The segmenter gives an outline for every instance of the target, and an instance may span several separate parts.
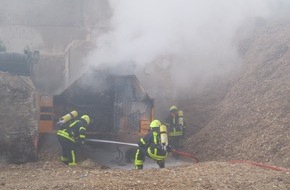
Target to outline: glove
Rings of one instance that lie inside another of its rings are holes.
[[[76,138],[75,140],[76,144],[81,145],[85,144],[85,140],[80,138]]]
[[[167,147],[166,149],[167,146],[165,145],[161,145],[161,149],[165,152],[167,151]]]
[[[140,142],[138,142],[138,146],[140,147],[144,147],[144,145]]]
[[[80,142],[81,145],[84,145],[85,144],[85,140],[83,139],[81,139]]]
[[[174,128],[175,130],[180,131],[182,130],[182,126],[178,125],[175,125]]]
[[[63,123],[63,121],[60,121],[56,123],[57,129],[60,129],[62,127]]]
[[[168,152],[172,152],[172,150],[173,148],[169,145],[166,146],[166,151]]]

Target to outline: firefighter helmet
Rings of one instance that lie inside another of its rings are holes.
[[[175,111],[177,111],[177,107],[175,106],[171,106],[169,110],[170,112]]]
[[[159,120],[153,120],[150,124],[150,128],[153,128],[160,127],[161,123]]]
[[[87,115],[83,115],[81,118],[85,120],[88,126],[90,123],[90,117]]]

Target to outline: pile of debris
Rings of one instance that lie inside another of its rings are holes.
[[[211,160],[227,160],[244,159],[273,164],[279,166],[290,167],[289,154],[290,150],[289,139],[290,134],[289,127],[290,117],[289,113],[290,109],[289,99],[290,87],[290,67],[289,63],[290,55],[289,47],[290,39],[290,30],[289,20],[271,23],[259,28],[255,28],[251,36],[246,39],[243,47],[244,53],[243,69],[237,79],[231,82],[231,86],[225,93],[224,97],[217,105],[216,113],[201,130],[188,140],[187,145],[189,150],[192,150],[202,161]]]
[[[37,159],[36,147],[37,147],[38,126],[39,114],[38,95],[31,80],[28,76],[15,75],[8,73],[4,72],[0,72],[0,100],[0,118],[0,157],[2,161],[7,161],[11,163],[24,163],[28,161],[32,161]]]

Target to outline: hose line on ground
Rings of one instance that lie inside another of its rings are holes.
[[[265,168],[277,171],[281,171],[290,173],[290,169],[278,167],[276,166],[264,164],[256,162],[245,160],[233,160],[229,162],[233,164],[240,163],[245,163],[253,165],[258,167]]]

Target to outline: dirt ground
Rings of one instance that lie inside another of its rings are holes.
[[[112,147],[90,149],[89,147],[84,147],[79,149],[78,156],[79,161],[77,166],[73,167],[68,166],[59,161],[60,147],[57,141],[50,141],[49,144],[42,144],[43,148],[39,150],[39,161],[35,162],[18,165],[6,164],[0,164],[0,189],[16,189],[20,190],[25,189],[37,190],[42,189],[93,189],[106,189],[110,190],[117,189],[189,189],[206,190],[210,189],[214,190],[219,189],[257,189],[270,190],[277,189],[281,190],[290,188],[290,170],[282,171],[277,171],[264,167],[260,167],[246,163],[220,162],[213,161],[196,163],[195,160],[179,156],[177,159],[171,152],[168,158],[164,169],[159,169],[156,163],[146,157],[143,170],[134,170],[134,163],[120,162],[115,162],[117,154]],[[119,148],[123,151],[127,149],[124,147]]]
[[[180,166],[170,166],[164,169],[152,168],[142,170],[128,169],[110,169],[106,167],[94,164],[89,161],[84,162],[75,167],[68,167],[58,161],[42,161],[35,163],[29,163],[22,165],[2,165],[0,175],[0,189],[29,189],[33,190],[44,189],[110,189],[195,189],[199,190],[212,189],[257,189],[270,190],[277,189],[281,190],[290,188],[290,176],[288,172],[275,171],[254,166],[247,164],[234,164],[227,162],[205,162],[194,164],[184,164]]]

